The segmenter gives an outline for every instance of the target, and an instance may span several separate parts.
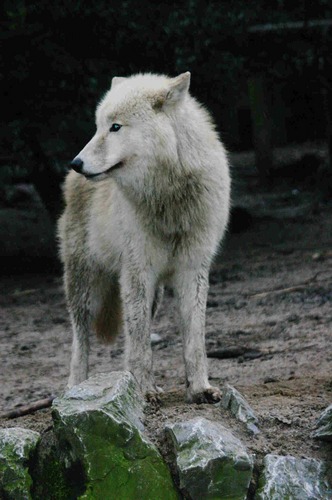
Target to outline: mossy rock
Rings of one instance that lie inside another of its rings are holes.
[[[80,463],[76,463],[67,459],[70,450],[62,443],[61,446],[53,429],[43,434],[36,450],[36,456],[31,469],[31,475],[33,480],[32,493],[33,500],[43,500],[47,499],[58,500],[76,500],[85,490],[85,476]]]
[[[9,500],[24,500],[32,498],[31,494],[32,480],[29,469],[35,449],[40,438],[39,433],[18,427],[13,428],[0,429],[0,498],[5,498]]]
[[[240,440],[219,423],[210,421],[204,418],[195,418],[187,421],[168,425],[165,429],[173,450],[175,461],[175,465],[179,478],[179,486],[185,497],[195,500],[207,499],[211,500],[216,499],[243,500],[247,498],[248,490],[253,470],[253,460]]]
[[[79,464],[84,475],[85,484],[80,499],[116,498],[118,500],[138,499],[165,500],[178,498],[169,470],[157,449],[144,434],[143,413],[145,402],[132,375],[128,372],[112,372],[97,375],[70,390],[61,398],[55,400],[53,413],[55,425],[55,433],[61,445],[67,448],[67,460],[72,464]]]

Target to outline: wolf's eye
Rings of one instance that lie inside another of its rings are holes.
[[[122,125],[115,123],[113,123],[109,130],[111,132],[115,132],[119,131],[122,126]]]

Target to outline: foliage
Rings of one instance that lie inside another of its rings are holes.
[[[120,2],[105,0],[89,1],[75,0],[60,0],[52,4],[47,1],[5,0],[2,7],[4,20],[0,37],[3,45],[1,86],[5,101],[3,108],[0,139],[4,155],[0,164],[9,167],[19,165],[25,168],[28,176],[33,172],[56,166],[60,169],[81,147],[93,132],[93,114],[96,103],[108,88],[113,75],[126,75],[139,71],[165,72],[173,75],[189,69],[193,73],[192,90],[218,116],[222,113],[227,88],[231,86],[236,89],[244,75],[254,68],[270,68],[280,79],[304,68],[303,60],[308,61],[308,50],[312,55],[312,64],[317,66],[320,60],[322,43],[319,37],[304,36],[302,50],[294,46],[293,39],[287,46],[280,32],[267,39],[259,36],[248,37],[248,28],[254,24],[331,17],[331,7],[328,0],[321,0],[313,3],[306,0],[292,4],[283,0],[260,0],[253,6],[244,0],[220,1],[186,0],[166,2],[124,0]],[[5,173],[1,173],[0,181],[4,179]]]

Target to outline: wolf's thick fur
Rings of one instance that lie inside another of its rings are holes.
[[[73,167],[81,173],[70,171],[65,183],[66,208],[59,222],[59,233],[67,298],[73,329],[73,344],[69,387],[86,379],[88,375],[88,335],[92,328],[104,339],[114,337],[123,325],[126,336],[126,363],[144,392],[155,391],[150,340],[150,322],[164,284],[170,284],[174,289],[179,312],[184,354],[188,401],[217,401],[221,393],[208,383],[207,365],[205,349],[205,315],[210,265],[225,230],[229,212],[230,182],[226,155],[209,115],[189,94],[190,73],[185,73],[175,78],[169,78],[163,75],[141,74],[126,78],[114,78],[111,88],[97,108],[96,116],[97,132],[72,163]]]

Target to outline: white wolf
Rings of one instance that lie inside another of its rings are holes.
[[[173,287],[179,312],[186,376],[187,398],[188,402],[214,402],[220,400],[220,390],[209,385],[205,347],[205,315],[210,265],[225,230],[229,214],[230,182],[227,158],[209,115],[189,93],[190,73],[186,72],[175,78],[152,74],[138,74],[127,78],[113,77],[111,88],[96,109],[96,134],[71,163],[72,170],[67,177],[64,188],[66,208],[59,222],[59,233],[67,299],[73,330],[73,342],[69,386],[79,383],[88,377],[89,330],[93,329],[104,340],[113,338],[123,325],[126,337],[126,367],[135,376],[144,394],[157,391],[153,376],[150,324],[165,283]]]

